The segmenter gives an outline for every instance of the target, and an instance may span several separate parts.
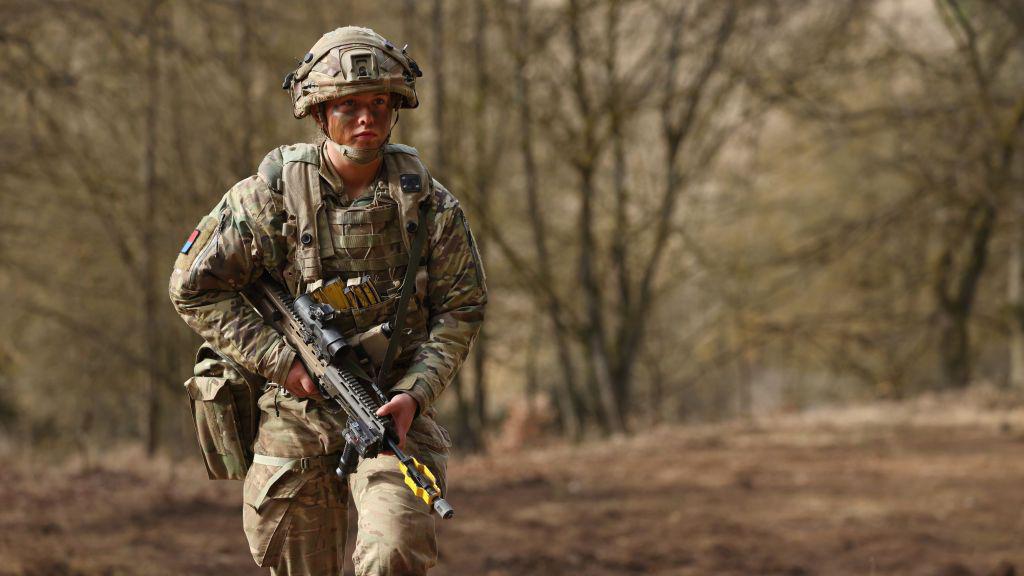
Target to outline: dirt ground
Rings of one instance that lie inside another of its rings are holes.
[[[1006,576],[1024,568],[1024,409],[999,403],[934,397],[901,404],[884,404],[697,427],[667,428],[621,440],[456,459],[450,469],[450,499],[458,516],[440,526],[441,554],[437,574],[513,574],[850,575]],[[0,575],[235,575],[260,573],[250,559],[240,527],[240,483],[205,481],[197,458],[176,463],[140,464],[136,461],[72,466],[60,473],[16,463],[0,467]]]

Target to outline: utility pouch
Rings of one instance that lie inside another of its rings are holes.
[[[253,446],[258,425],[259,412],[257,402],[264,383],[263,379],[252,374],[244,374],[243,370],[218,354],[207,344],[203,344],[198,351],[193,377],[185,382],[198,440],[210,479],[222,479],[243,480],[253,459]]]
[[[384,324],[380,324],[365,332],[356,335],[349,340],[349,344],[355,348],[359,349],[369,360],[375,371],[380,369],[383,363],[386,354],[390,339],[389,333],[391,329]],[[400,347],[395,352],[396,356],[401,353]]]

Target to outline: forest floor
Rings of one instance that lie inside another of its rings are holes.
[[[663,428],[628,438],[570,446],[565,445],[454,459],[448,471],[456,519],[440,524],[439,574],[510,575],[518,574],[831,575],[1007,576],[1024,569],[1024,404],[994,396],[968,394],[809,412],[712,425]],[[82,576],[145,574],[235,575],[260,573],[252,562],[240,526],[240,482],[207,482],[196,457],[176,464],[127,462],[37,470],[17,461],[0,468],[0,574]]]

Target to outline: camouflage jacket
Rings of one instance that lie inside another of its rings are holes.
[[[238,292],[267,271],[284,284],[286,276],[295,272],[295,241],[283,233],[288,218],[283,195],[272,190],[262,178],[254,175],[234,185],[191,234],[177,258],[169,286],[170,299],[183,319],[218,351],[245,368],[274,382],[282,382],[295,358],[295,351],[249,307]],[[392,392],[405,391],[416,399],[421,410],[431,407],[464,360],[482,324],[487,297],[484,273],[468,222],[456,198],[435,180],[432,187],[427,242],[423,252],[426,262],[417,276],[416,305],[421,314],[408,314],[413,331],[388,380]],[[339,190],[340,180],[327,162],[321,162],[320,174],[322,195],[344,205],[344,196]]]

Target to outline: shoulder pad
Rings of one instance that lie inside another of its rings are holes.
[[[319,148],[315,145],[307,143],[300,143],[281,147],[283,163],[302,162],[319,166],[320,155],[319,154]]]
[[[259,165],[257,174],[274,192],[283,193],[283,182],[282,177],[284,164],[292,162],[303,162],[319,166],[319,150],[316,145],[305,143],[300,143],[276,148],[266,155]]]
[[[283,185],[282,176],[284,163],[281,148],[276,148],[269,153],[265,157],[261,162],[258,168],[257,174],[268,186],[271,190],[278,193],[282,193],[283,189]]]
[[[393,143],[386,145],[385,153],[402,153],[414,156],[418,156],[418,151],[413,147],[406,145],[398,143]]]

